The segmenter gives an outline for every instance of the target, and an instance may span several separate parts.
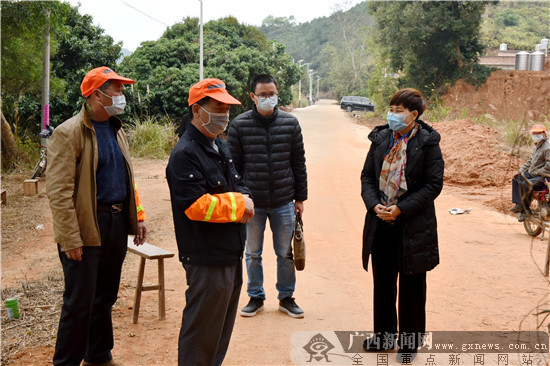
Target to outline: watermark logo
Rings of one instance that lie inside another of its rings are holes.
[[[382,334],[369,331],[298,331],[291,334],[290,341],[290,357],[293,364],[302,366],[339,365],[391,366],[396,361],[410,364],[413,360],[397,356],[397,352],[400,348],[417,349],[414,364],[429,366],[507,366],[511,365],[522,366],[538,366],[549,365],[549,356],[550,341],[548,333],[540,331],[440,331],[410,334],[406,333],[396,334]],[[374,348],[374,352],[366,352],[363,348],[366,342],[369,349]]]
[[[320,361],[324,359],[328,362],[331,362],[328,357],[328,352],[335,348],[333,344],[326,339],[321,333],[317,333],[317,334],[313,336],[310,340],[303,348],[309,353],[310,357],[307,362],[312,362],[313,359]]]

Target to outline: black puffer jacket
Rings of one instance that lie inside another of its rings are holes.
[[[236,168],[243,178],[245,184],[252,192],[255,206],[263,208],[271,208],[278,207],[294,200],[304,202],[307,198],[307,177],[303,139],[300,126],[297,119],[291,114],[275,109],[271,117],[265,119],[259,114],[255,106],[252,110],[245,112],[235,118],[230,125],[227,139]]]
[[[407,143],[407,163],[405,173],[408,189],[406,193],[399,198],[397,205],[402,212],[397,218],[403,229],[403,270],[405,274],[419,273],[431,270],[439,263],[437,228],[434,201],[441,191],[443,186],[444,163],[439,145],[440,135],[436,130],[422,121],[418,120],[419,130],[416,136]],[[377,226],[381,221],[374,212],[374,207],[381,202],[381,193],[379,189],[379,179],[383,160],[389,147],[391,132],[387,125],[377,127],[368,135],[372,143],[368,153],[361,176],[362,188],[362,197],[368,211],[366,216],[363,237],[363,268],[367,270],[369,257],[371,252]]]

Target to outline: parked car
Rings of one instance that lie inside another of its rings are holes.
[[[349,112],[356,110],[374,111],[374,103],[370,99],[366,97],[354,96],[344,96],[340,103],[341,109],[345,109],[348,113]]]

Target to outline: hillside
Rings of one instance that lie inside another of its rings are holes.
[[[268,39],[273,39],[285,45],[287,51],[296,61],[301,60],[312,63],[311,68],[318,69],[326,60],[323,59],[323,52],[328,47],[334,47],[338,49],[344,47],[343,32],[343,21],[355,27],[354,32],[363,32],[366,28],[374,25],[374,20],[368,13],[366,1],[358,4],[347,10],[336,10],[330,17],[321,17],[305,23],[296,23],[293,17],[266,17],[262,23],[261,29]]]
[[[481,32],[481,40],[483,44],[490,48],[497,48],[502,43],[506,43],[510,49],[534,50],[535,45],[543,38],[549,38],[550,34],[550,1],[501,1],[496,4],[492,4],[487,7],[483,16],[483,20]]]
[[[481,33],[481,41],[488,48],[498,47],[500,43],[507,43],[510,49],[532,49],[541,39],[550,37],[550,1],[501,1],[494,4],[489,4],[484,12]],[[313,68],[318,68],[322,61],[322,51],[328,45],[338,48],[343,47],[342,29],[339,23],[336,9],[332,16],[317,18],[307,23],[296,23],[293,16],[276,18],[271,16],[264,19],[261,29],[268,39],[273,39],[285,45],[287,52],[297,60],[301,59],[305,62],[312,62]],[[374,26],[374,19],[368,12],[368,2],[364,1],[347,10],[341,10],[341,16],[360,24],[363,29]],[[359,27],[357,31],[364,31]]]
[[[322,79],[320,91],[333,97],[339,97],[343,95],[365,95],[373,97],[370,91],[385,88],[369,81],[379,79],[381,71],[376,69],[385,67],[375,55],[380,51],[380,45],[370,36],[375,25],[373,16],[369,14],[368,2],[364,1],[349,9],[336,8],[331,16],[318,18],[306,23],[297,23],[293,16],[276,18],[271,16],[264,19],[261,29],[268,39],[273,39],[283,44],[296,63],[300,60],[311,65],[307,67],[315,71],[314,79],[318,76]],[[470,57],[475,63],[476,55],[483,55],[488,49],[497,47],[502,43],[507,43],[509,49],[533,50],[542,38],[550,38],[550,1],[503,1],[488,3],[483,13],[479,33],[479,40],[482,46]],[[407,58],[406,52],[394,44],[392,58]],[[441,59],[435,60],[432,69],[445,68],[442,64],[446,56],[442,54]],[[406,70],[399,68],[399,62],[393,62],[406,79]],[[420,89],[427,83],[423,81],[415,86]],[[305,75],[301,82],[308,82]],[[429,55],[433,54],[434,50],[430,50]]]

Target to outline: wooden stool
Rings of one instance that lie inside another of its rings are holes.
[[[164,269],[164,258],[169,258],[174,256],[174,254],[164,249],[147,243],[137,246],[133,242],[133,236],[128,236],[128,251],[138,255],[141,257],[135,294],[134,304],[132,318],[132,323],[136,324],[138,320],[140,306],[141,294],[143,291],[158,290],[159,300],[159,320],[165,320],[165,292]],[[146,259],[154,260],[158,260],[158,284],[146,286],[143,285],[144,272]]]
[[[25,196],[29,196],[36,195],[38,192],[38,179],[25,179],[23,183],[24,193]]]

